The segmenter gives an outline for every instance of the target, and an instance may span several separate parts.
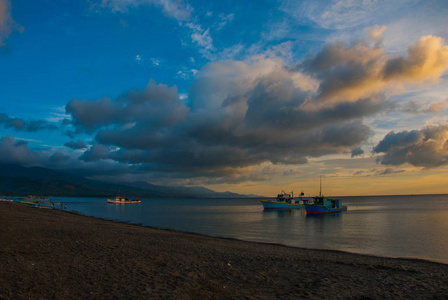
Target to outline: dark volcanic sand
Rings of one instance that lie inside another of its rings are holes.
[[[113,222],[49,209],[41,209],[3,201],[0,205],[0,299],[85,299],[134,298],[145,299],[228,299],[233,298],[254,299],[275,298],[286,299],[309,298],[376,298],[448,299],[448,265],[418,260],[384,258],[331,251],[312,250],[210,237]]]

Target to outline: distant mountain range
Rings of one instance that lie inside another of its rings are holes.
[[[109,183],[91,180],[75,175],[46,168],[38,167],[24,167],[19,165],[9,164],[0,164],[0,195],[11,196],[29,195],[48,196],[84,197],[95,196],[99,197],[114,196],[118,194],[125,195],[129,197],[143,197],[147,198],[158,197],[199,198],[237,198],[258,197],[254,195],[244,195],[228,192],[217,192],[201,187],[176,187],[154,185],[144,182],[120,183]]]

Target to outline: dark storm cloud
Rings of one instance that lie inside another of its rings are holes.
[[[354,157],[359,156],[363,154],[364,154],[364,150],[360,147],[355,147],[357,148],[352,149],[351,154],[352,159]]]
[[[373,149],[373,153],[385,153],[378,160],[385,165],[400,165],[406,163],[419,167],[432,168],[448,164],[448,125],[439,125],[437,126],[427,126],[421,130],[403,131],[398,133],[392,132],[388,133]]]
[[[142,92],[131,90],[114,101],[110,99],[106,98],[95,100],[76,99],[69,102],[66,106],[66,113],[72,115],[73,124],[78,132],[92,132],[100,128],[108,126],[124,126],[138,122],[142,122],[154,126],[167,126],[178,122],[183,119],[188,110],[184,104],[179,101],[177,89],[176,87],[169,88],[165,85],[156,85],[152,80]]]
[[[367,139],[371,130],[360,121],[360,117],[380,110],[381,105],[364,98],[357,103],[340,104],[335,107],[316,112],[304,113],[297,108],[303,101],[302,92],[288,79],[289,73],[284,70],[281,76],[277,75],[276,81],[268,77],[254,84],[245,91],[239,91],[234,87],[228,91],[246,94],[238,98],[232,95],[220,99],[220,104],[209,102],[203,105],[215,108],[202,111],[193,107],[193,111],[178,119],[178,123],[156,122],[150,117],[136,121],[132,126],[119,126],[123,120],[117,119],[107,128],[99,130],[95,138],[96,144],[80,157],[85,161],[111,160],[123,163],[135,164],[144,163],[155,171],[176,174],[180,177],[191,176],[229,176],[239,168],[251,166],[270,161],[276,164],[302,164],[307,162],[307,157],[342,152]],[[197,85],[208,85],[213,81],[222,81],[221,77],[207,80],[195,84],[196,91],[202,91]],[[190,100],[205,96],[193,93]],[[221,92],[218,88],[211,95],[210,99]],[[135,105],[131,99],[127,99],[128,106]],[[161,109],[158,118],[166,116]],[[223,86],[232,87],[227,81]],[[136,94],[134,99],[143,99]],[[123,107],[123,116],[128,108]]]
[[[16,139],[11,136],[0,137],[0,163],[15,164],[19,164],[25,166],[37,166],[49,168],[57,170],[67,171],[82,176],[87,176],[92,178],[96,178],[96,176],[105,174],[116,177],[123,176],[127,176],[131,173],[137,173],[141,172],[135,167],[130,167],[126,164],[122,164],[110,161],[98,161],[88,162],[80,161],[77,156],[65,151],[57,151],[49,149],[43,150],[35,150],[29,147],[28,142]]]
[[[34,132],[42,130],[55,130],[59,128],[59,127],[49,122],[42,120],[33,120],[27,121],[17,118],[12,118],[5,114],[0,114],[0,123],[6,128],[13,128],[18,131]]]
[[[90,101],[83,99],[75,99],[69,102],[66,106],[66,113],[71,114],[74,121],[73,124],[77,129],[78,132],[84,131],[91,132],[102,126],[106,126],[115,122],[122,122],[124,118],[121,112],[122,106],[120,103],[114,102],[106,98],[96,100],[94,101]]]
[[[78,149],[85,149],[88,147],[80,140],[75,141],[71,141],[64,144],[65,146],[75,150]]]
[[[0,139],[0,163],[16,163],[31,164],[36,163],[40,161],[40,153],[30,150],[26,141],[17,140],[11,136],[7,136]]]
[[[80,159],[87,162],[100,160],[104,159],[108,159],[110,154],[113,149],[112,147],[101,145],[103,144],[94,144],[91,148],[83,153],[80,157]]]
[[[121,165],[129,165],[136,170],[168,177],[189,178],[206,177],[215,182],[222,181],[237,182],[245,178],[256,178],[251,174],[240,175],[243,171],[265,163],[282,164],[303,164],[308,162],[308,158],[339,153],[352,153],[352,157],[362,154],[359,144],[367,140],[372,133],[370,128],[363,123],[363,118],[377,113],[392,106],[385,97],[389,88],[409,82],[419,82],[440,76],[440,70],[448,67],[444,60],[446,49],[437,37],[425,37],[409,49],[408,57],[390,57],[384,54],[377,41],[370,47],[368,41],[357,42],[348,47],[339,43],[328,45],[319,53],[309,58],[297,69],[287,67],[281,60],[259,56],[244,61],[227,61],[211,63],[198,72],[196,80],[192,83],[188,99],[180,100],[176,87],[170,87],[152,82],[142,91],[129,91],[116,99],[74,100],[67,104],[66,109],[77,132],[95,133],[94,145],[79,158],[85,162],[115,162]],[[425,73],[419,76],[416,71],[405,75],[411,66]],[[435,54],[439,65],[425,63]],[[376,151],[388,151],[385,142],[377,147]],[[402,60],[400,67],[394,68],[393,60]]]
[[[71,159],[72,158],[68,155],[58,152],[57,152],[50,156],[50,160],[52,163],[59,164],[65,162],[69,162]]]
[[[56,168],[67,167],[73,165],[79,165],[79,160],[72,156],[68,152],[51,150],[52,149],[37,150],[30,148],[26,141],[16,139],[11,136],[5,136],[0,139],[0,163],[11,163],[29,166],[39,166],[51,168]]]

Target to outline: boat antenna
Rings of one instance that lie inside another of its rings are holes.
[[[320,175],[320,188],[319,197],[323,196],[321,195],[322,189],[322,175]]]

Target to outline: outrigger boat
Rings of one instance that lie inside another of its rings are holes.
[[[141,200],[139,199],[129,199],[125,197],[121,196],[117,196],[114,198],[107,198],[107,203],[116,204],[136,204],[141,203]]]
[[[301,197],[305,194],[303,192],[301,193],[299,198],[297,199],[294,198],[293,193],[289,194],[285,193],[282,189],[282,193],[277,196],[275,200],[261,200],[262,206],[263,204],[264,209],[286,209],[303,208],[305,204],[305,203],[312,202],[312,200],[308,198],[303,198]]]
[[[306,213],[309,214],[315,214],[332,213],[336,212],[347,211],[347,206],[342,206],[342,200],[338,199],[334,199],[328,198],[323,196],[321,192],[322,188],[322,180],[320,180],[320,189],[319,196],[313,197],[315,203],[311,204],[305,204]]]

